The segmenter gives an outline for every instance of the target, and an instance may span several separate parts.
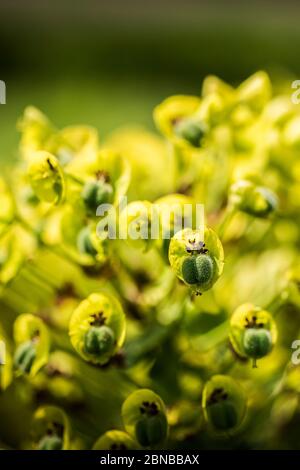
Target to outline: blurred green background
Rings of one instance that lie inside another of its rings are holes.
[[[59,126],[77,123],[84,123],[97,126],[102,136],[122,124],[139,123],[153,129],[152,108],[168,95],[176,93],[199,94],[202,78],[207,74],[216,74],[233,83],[240,81],[256,70],[262,68],[268,70],[273,77],[279,76],[300,77],[299,49],[300,43],[300,1],[219,1],[163,0],[150,2],[133,0],[59,0],[0,0],[0,79],[5,81],[7,86],[7,105],[0,105],[0,161],[8,162],[16,157],[18,137],[15,128],[16,121],[26,105],[33,104],[41,108]]]

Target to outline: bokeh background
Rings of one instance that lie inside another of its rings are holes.
[[[153,129],[152,108],[165,97],[175,93],[198,94],[204,75],[214,73],[233,83],[239,82],[258,69],[265,68],[276,82],[276,77],[300,78],[299,52],[300,48],[300,1],[237,1],[163,0],[158,1],[118,0],[103,1],[99,0],[0,0],[0,79],[7,83],[7,105],[0,107],[0,161],[10,162],[16,157],[18,137],[15,127],[16,121],[26,105],[33,104],[39,107],[59,126],[76,123],[84,123],[96,126],[102,135],[123,124],[139,123]]]

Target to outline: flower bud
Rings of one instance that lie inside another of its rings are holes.
[[[89,297],[80,303],[73,313],[70,322],[69,332],[72,344],[78,354],[86,360],[95,364],[103,365],[107,363],[123,344],[125,337],[125,316],[121,306],[115,298],[99,293],[90,295]]]
[[[144,447],[152,447],[163,443],[167,437],[168,431],[168,425],[165,408],[164,404],[160,397],[150,390],[142,389],[134,392],[124,401],[122,408],[122,414],[124,425],[126,430],[133,438],[137,440],[140,445]]]
[[[251,304],[244,304],[239,307],[236,310],[233,314],[230,321],[230,339],[233,347],[238,355],[242,357],[250,357],[253,361],[253,367],[256,367],[256,360],[266,356],[270,353],[277,338],[277,329],[274,321],[270,313],[262,309]]]
[[[28,176],[33,189],[40,200],[50,203],[58,204],[63,198],[65,189],[65,185],[62,171],[59,163],[55,156],[45,151],[39,151],[34,154],[28,168]]]
[[[93,450],[114,450],[112,451],[121,450],[137,450],[138,444],[125,432],[117,430],[111,430],[102,435],[95,443],[93,446]]]
[[[219,375],[215,375],[206,384],[203,391],[202,403],[205,418],[211,429],[218,434],[234,434],[241,424],[244,418],[246,410],[246,397],[244,391],[236,381],[230,377]]]

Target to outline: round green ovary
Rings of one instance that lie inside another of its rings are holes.
[[[143,447],[147,447],[155,445],[162,441],[166,437],[167,427],[166,419],[162,414],[148,417],[144,416],[137,422],[135,430],[137,440]]]
[[[61,450],[63,445],[62,439],[56,435],[46,435],[39,441],[38,446],[38,450]]]
[[[237,413],[232,403],[228,401],[224,400],[224,401],[213,404],[208,407],[209,418],[214,428],[219,431],[224,431],[229,430],[233,428],[237,425]]]
[[[84,340],[84,346],[86,351],[90,354],[99,355],[107,353],[113,348],[115,339],[114,334],[112,329],[106,326],[100,326],[98,327],[92,326],[86,334]]]
[[[205,129],[202,123],[192,119],[183,119],[177,123],[175,127],[175,132],[178,136],[183,138],[193,146],[196,147],[201,147],[201,142],[205,134]]]
[[[33,363],[36,357],[36,352],[35,347],[32,341],[28,341],[21,344],[20,344],[15,353],[14,359],[14,363],[15,367],[21,370],[26,373],[29,373],[31,369]]]
[[[113,192],[112,186],[104,181],[100,179],[99,181],[87,182],[84,186],[81,194],[85,204],[88,209],[92,211],[96,211],[98,206],[105,203],[109,203],[111,200]]]
[[[188,257],[183,261],[182,268],[182,275],[185,282],[192,285],[195,284],[201,285],[205,284],[211,280],[213,276],[213,262],[211,258],[207,255],[192,255]]]
[[[256,328],[250,328],[245,331],[243,342],[245,351],[248,356],[255,359],[258,359],[263,357],[269,353],[272,347],[272,340],[270,332],[264,328],[260,329]]]

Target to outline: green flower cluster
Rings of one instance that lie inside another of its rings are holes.
[[[0,180],[0,440],[8,448],[47,450],[80,449],[110,450],[145,449],[264,448],[288,447],[296,436],[295,425],[299,420],[299,369],[291,364],[291,345],[300,331],[299,247],[300,223],[300,113],[288,95],[273,93],[270,77],[264,72],[257,72],[236,88],[211,75],[204,80],[200,96],[172,96],[154,109],[154,120],[160,135],[138,128],[118,129],[106,138],[87,125],[57,129],[42,112],[33,107],[27,107],[17,126],[21,134],[18,163],[4,172]],[[114,220],[118,236],[112,237],[104,224]],[[198,205],[204,208],[204,220],[195,218]]]

